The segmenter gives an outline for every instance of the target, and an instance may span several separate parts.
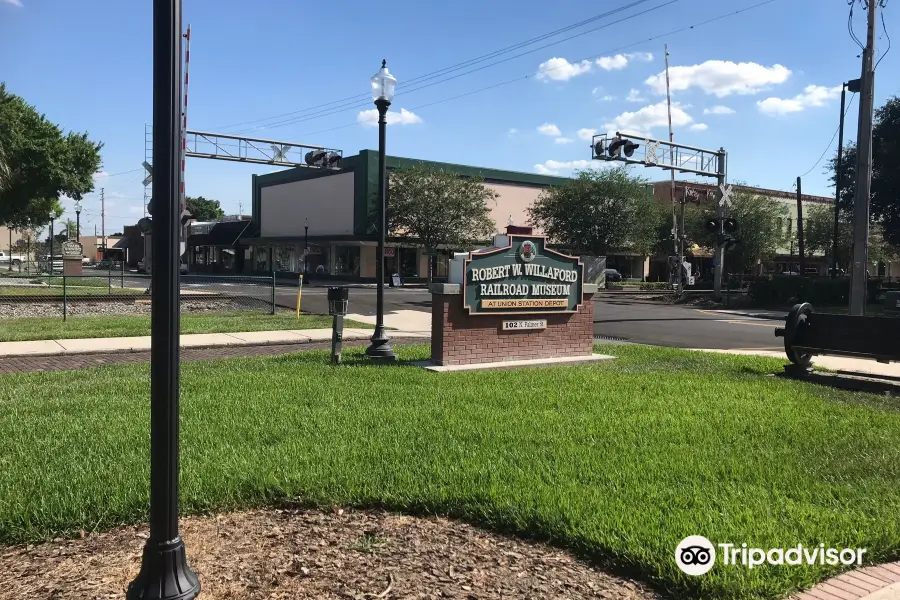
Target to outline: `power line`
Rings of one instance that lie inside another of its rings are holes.
[[[420,76],[414,77],[402,84],[408,86],[430,80],[501,55],[566,32],[626,10],[649,1],[650,0],[637,0],[629,4],[549,32],[506,47]],[[355,94],[355,95],[307,108],[268,117],[245,121],[229,125],[217,127],[213,130],[228,129],[238,126],[276,119],[307,112],[337,104],[349,102],[357,102],[367,98],[369,94]],[[560,43],[573,38],[567,38],[554,43]],[[596,30],[591,30],[578,35],[586,34]]]
[[[891,39],[887,30],[884,19],[884,13],[882,10],[881,16],[880,14],[883,29],[888,41],[888,47],[882,55],[878,60],[872,70],[875,71],[882,60],[887,55],[891,48]],[[886,2],[883,0],[881,5],[883,9],[886,4]]]
[[[828,145],[822,153],[814,165],[806,172],[801,176],[801,178],[807,175],[820,164],[825,155],[830,149],[839,131],[840,127],[839,125],[833,135]],[[850,108],[856,95],[855,91],[851,97],[845,109],[844,113],[845,117]],[[843,151],[840,148],[839,151]]]
[[[770,4],[779,0],[765,0],[756,4],[700,22],[659,34],[643,40],[605,51],[592,57],[585,58],[575,62],[582,62],[586,60],[592,60],[611,53],[635,47],[668,36],[687,31]],[[525,80],[534,77],[534,72],[529,74],[477,89],[448,98],[413,107],[407,110],[416,110],[455,100],[490,90],[516,82]],[[316,135],[350,127],[357,125],[357,121],[343,125],[303,134],[301,137]],[[555,69],[550,69],[541,73],[549,72]]]
[[[856,35],[853,29],[852,23],[854,6],[855,6],[856,0],[848,0],[849,6],[850,6],[847,25],[850,36],[853,41],[859,46],[862,51],[865,47]]]
[[[472,73],[483,70],[538,51],[588,33],[612,26],[675,3],[682,0],[669,0],[664,3],[652,8],[580,33],[533,49],[453,76],[442,80],[419,86],[410,90],[398,92],[395,96],[414,92],[459,78]],[[271,129],[329,116],[343,112],[371,107],[371,100],[360,103],[358,102],[352,105],[347,104],[305,115],[270,124],[265,127]],[[564,66],[541,70],[542,73],[554,72]],[[599,59],[602,55],[583,60]],[[253,130],[242,130],[234,133],[243,133]]]

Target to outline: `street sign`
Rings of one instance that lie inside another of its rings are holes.
[[[152,165],[147,162],[148,161],[143,161],[142,165],[146,171],[148,176],[143,180],[142,185],[147,186],[152,182]]]
[[[719,206],[726,206],[730,204],[730,195],[732,191],[732,185],[727,185],[723,184],[718,187],[722,191],[722,196],[719,201]]]
[[[547,329],[547,319],[542,319],[540,320],[527,320],[503,321],[502,326],[502,331],[517,330],[528,330]]]

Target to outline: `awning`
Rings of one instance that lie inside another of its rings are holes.
[[[123,237],[114,244],[111,249],[126,249],[130,247],[130,238],[126,237]]]
[[[216,223],[207,234],[197,234],[189,236],[187,241],[187,245],[192,247],[205,246],[235,246],[242,236],[246,236],[253,221],[233,221],[229,222]]]

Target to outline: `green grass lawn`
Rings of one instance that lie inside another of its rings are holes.
[[[73,316],[64,321],[59,317],[31,317],[0,319],[0,342],[12,341],[112,337],[142,336],[150,334],[150,315],[120,315],[116,316]],[[332,328],[332,317],[325,315],[301,314],[299,320],[294,313],[285,311],[275,315],[247,312],[212,314],[183,314],[181,318],[181,330],[183,334],[286,330],[321,328]],[[345,320],[345,327],[364,328],[372,329],[372,325]]]
[[[835,566],[716,567],[701,578],[682,575],[673,559],[677,542],[689,535],[764,548],[825,545],[868,548],[867,560],[878,562],[900,557],[900,410],[896,399],[849,393],[768,376],[780,370],[783,361],[648,347],[598,346],[618,360],[582,367],[437,374],[406,366],[378,367],[357,359],[362,349],[347,350],[345,366],[329,366],[325,352],[183,364],[182,371],[182,508],[185,513],[218,511],[288,500],[317,505],[377,506],[399,511],[456,516],[495,529],[547,539],[601,565],[638,576],[681,599],[777,598],[835,573]],[[146,365],[0,377],[0,541],[21,543],[147,521],[149,467],[149,379]],[[402,359],[426,358],[427,346],[399,348]]]

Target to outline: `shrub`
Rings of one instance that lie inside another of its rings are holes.
[[[789,305],[801,302],[808,302],[814,305],[840,305],[849,303],[850,283],[849,278],[832,279],[828,278],[814,278],[795,276],[774,275],[766,277],[758,278],[750,282],[748,293],[755,302],[770,305]],[[870,279],[867,283],[867,298],[868,302],[874,302],[877,298],[881,283],[881,279]]]

